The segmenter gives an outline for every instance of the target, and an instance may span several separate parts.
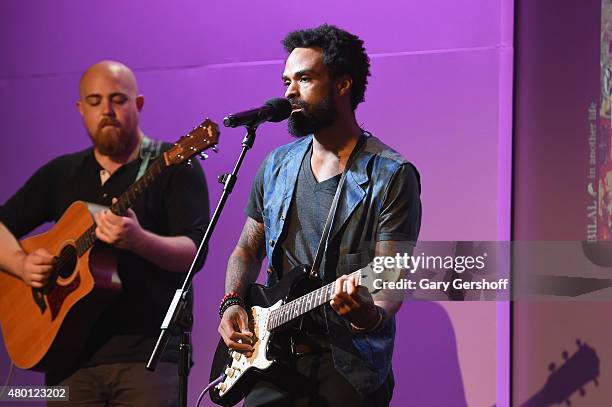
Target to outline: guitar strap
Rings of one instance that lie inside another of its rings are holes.
[[[161,147],[161,141],[157,140],[152,140],[144,134],[142,139],[139,153],[142,160],[139,170],[136,177],[135,181],[139,180],[145,172],[151,159],[155,159],[159,155]]]
[[[320,278],[320,274],[319,269],[328,246],[329,235],[333,224],[335,215],[337,210],[337,206],[346,176],[354,161],[365,144],[366,139],[370,135],[367,131],[362,136],[351,153],[344,170],[339,181],[328,215],[318,246],[313,264],[309,274],[311,278]]]

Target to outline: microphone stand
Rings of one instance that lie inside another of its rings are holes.
[[[189,329],[190,323],[180,323],[185,320],[183,314],[188,302],[193,279],[196,270],[196,266],[208,251],[208,244],[221,213],[237,179],[237,174],[247,153],[253,146],[256,136],[257,125],[252,126],[246,126],[247,132],[242,142],[242,149],[232,173],[228,174],[222,174],[217,180],[224,185],[223,191],[203,238],[181,288],[177,289],[160,328],[161,331],[154,349],[146,366],[147,370],[154,371],[165,348],[171,333],[181,332],[181,342],[179,347],[180,355],[178,368],[179,382],[179,407],[187,407],[187,391],[191,354],[191,334]]]

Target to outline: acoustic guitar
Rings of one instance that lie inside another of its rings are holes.
[[[42,247],[55,256],[53,269],[48,282],[42,289],[33,288],[14,275],[0,271],[0,323],[5,345],[12,361],[18,368],[45,371],[70,367],[74,363],[88,336],[89,331],[102,311],[121,290],[121,282],[116,271],[116,257],[111,246],[96,243],[95,225],[92,213],[101,208],[96,205],[78,201],[70,206],[55,225],[45,233],[24,239],[19,243],[27,254]],[[203,123],[178,140],[173,147],[163,153],[152,163],[144,174],[124,192],[109,209],[117,215],[124,215],[134,202],[165,168],[176,165],[188,160],[208,148],[216,146],[219,133],[218,126],[207,118]]]

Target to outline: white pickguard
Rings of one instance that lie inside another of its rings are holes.
[[[271,335],[267,328],[270,312],[282,306],[282,301],[279,301],[272,306],[268,308],[255,306],[251,308],[252,317],[251,328],[254,335],[253,354],[248,358],[244,355],[235,351],[231,351],[231,366],[226,368],[224,380],[215,387],[219,390],[219,395],[222,396],[231,389],[234,384],[238,382],[245,373],[250,369],[255,368],[263,370],[269,368],[273,361],[266,358],[266,351]]]

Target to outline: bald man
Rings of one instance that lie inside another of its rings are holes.
[[[118,249],[118,273],[122,282],[122,290],[117,300],[102,312],[91,332],[81,332],[89,339],[80,354],[78,365],[68,370],[46,372],[46,384],[70,386],[70,405],[104,406],[111,405],[150,406],[172,406],[177,404],[178,379],[177,375],[178,347],[179,338],[173,336],[155,373],[146,372],[144,364],[153,348],[166,309],[194,257],[209,218],[208,196],[203,173],[198,162],[167,168],[122,217],[105,210],[95,215],[96,235],[99,240]],[[51,275],[53,255],[42,248],[27,255],[21,248],[17,240],[45,222],[57,221],[72,202],[79,200],[109,206],[135,181],[146,165],[145,137],[139,125],[139,116],[144,104],[133,73],[127,66],[115,61],[102,61],[88,68],[81,77],[77,107],[93,145],[88,149],[56,158],[39,169],[16,194],[0,207],[0,269],[13,274],[34,288],[43,287]],[[171,148],[171,144],[162,143],[161,151]]]

